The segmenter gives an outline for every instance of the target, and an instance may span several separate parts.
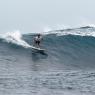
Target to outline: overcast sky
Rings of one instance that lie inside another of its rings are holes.
[[[31,32],[36,32],[43,31],[45,28],[48,29],[48,27],[59,27],[63,25],[64,26],[76,26],[84,24],[95,24],[95,0],[0,0],[0,32],[4,32],[16,30],[19,30],[24,33]]]

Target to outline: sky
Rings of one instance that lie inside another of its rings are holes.
[[[1,33],[9,31],[19,30],[23,33],[27,33],[36,32],[46,31],[50,29],[53,29],[67,27],[74,27],[78,26],[91,24],[95,24],[95,0],[0,0],[0,33]]]

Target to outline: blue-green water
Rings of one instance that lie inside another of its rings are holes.
[[[37,52],[31,49],[30,46],[32,44],[32,40],[35,34],[27,34],[21,35],[21,34],[17,32],[13,33],[8,33],[4,35],[1,35],[0,40],[0,95],[95,95],[95,31],[94,33],[95,29],[94,27],[80,27],[82,28],[70,29],[61,30],[49,31],[52,33],[47,33],[47,35],[44,35],[43,38],[42,47],[43,47],[47,50],[43,53]]]

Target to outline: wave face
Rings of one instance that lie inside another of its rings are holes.
[[[47,63],[50,68],[52,65],[52,69],[55,68],[60,69],[58,68],[65,69],[70,68],[68,69],[75,68],[91,68],[95,67],[95,32],[94,33],[95,28],[94,27],[90,27],[86,26],[87,27],[82,27],[74,29],[56,30],[52,31],[52,33],[50,33],[50,30],[47,34],[49,35],[44,35],[44,41],[42,42],[42,46],[47,49],[46,50],[45,54],[42,54],[38,52],[35,52],[30,48],[33,42],[32,41],[35,34],[27,34],[21,35],[18,31],[11,33],[6,33],[5,35],[1,35],[0,42],[0,54],[1,58],[3,57],[5,58],[1,60],[5,61],[6,60],[5,56],[6,58],[7,56],[7,60],[14,60],[15,59],[17,63],[25,62],[28,63],[34,63],[43,64],[44,67]],[[16,60],[17,59],[19,60]]]
[[[37,34],[25,34],[21,35],[19,31],[11,32],[9,32],[5,34],[0,35],[0,95],[95,95],[95,28],[93,27],[85,26],[87,27],[83,27],[71,29],[56,30],[50,31],[43,33],[43,41],[41,45],[41,46],[47,50],[44,53],[38,52],[31,49],[31,45],[33,44],[33,37]]]

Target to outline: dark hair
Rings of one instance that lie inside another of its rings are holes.
[[[41,36],[41,34],[36,35],[39,36]]]

